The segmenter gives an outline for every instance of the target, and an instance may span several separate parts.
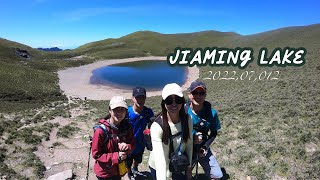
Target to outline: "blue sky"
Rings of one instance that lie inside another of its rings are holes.
[[[154,31],[166,34],[183,33],[194,32],[208,30],[215,30],[225,32],[235,32],[244,35],[253,34],[290,26],[301,26],[320,23],[320,0],[306,0],[302,1],[292,0],[283,1],[277,0],[262,1],[254,0],[206,0],[193,0],[177,1],[169,0],[165,1],[145,0],[124,0],[120,1],[114,0],[0,0],[0,37],[28,45],[35,48],[40,47],[50,47],[57,46],[61,48],[73,48],[91,42],[109,38],[117,38],[137,31],[146,30]]]

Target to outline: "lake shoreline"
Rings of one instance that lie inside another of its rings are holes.
[[[98,100],[110,100],[113,96],[117,95],[121,95],[128,99],[132,96],[132,89],[124,89],[117,87],[115,87],[111,84],[106,84],[102,85],[96,84],[91,84],[90,79],[93,70],[102,67],[114,64],[131,62],[149,60],[166,60],[166,57],[148,56],[150,57],[141,57],[121,59],[102,60],[94,63],[78,67],[69,68],[67,69],[58,71],[59,83],[60,88],[66,96],[75,97],[83,99]],[[194,80],[198,79],[199,75],[199,69],[195,66],[193,67],[187,67],[187,76],[184,84],[181,89],[186,90]],[[161,90],[157,90],[153,91],[147,91],[147,97],[156,96],[161,95]]]

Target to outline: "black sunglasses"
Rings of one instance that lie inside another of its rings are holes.
[[[182,104],[184,99],[185,98],[181,97],[175,95],[174,98],[171,96],[167,97],[164,101],[164,102],[166,105],[170,105],[174,103],[173,102],[174,100],[176,104]]]
[[[193,95],[198,95],[203,96],[207,93],[203,91],[199,92],[194,91],[190,93]]]

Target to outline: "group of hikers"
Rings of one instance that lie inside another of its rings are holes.
[[[92,140],[92,156],[95,160],[94,169],[96,176],[99,180],[117,180],[126,174],[130,180],[138,176],[145,176],[138,169],[138,165],[142,162],[143,154],[146,147],[150,152],[148,164],[150,169],[152,179],[156,180],[164,180],[170,177],[174,180],[192,179],[192,170],[195,165],[198,171],[198,162],[202,167],[206,176],[211,179],[220,179],[223,175],[219,165],[215,157],[210,150],[210,145],[214,140],[220,127],[220,122],[217,113],[205,99],[207,94],[207,88],[204,82],[198,81],[193,81],[188,89],[188,101],[186,102],[182,89],[177,83],[166,84],[162,91],[161,112],[155,116],[153,110],[145,106],[146,97],[146,89],[142,87],[134,87],[132,94],[133,106],[128,106],[125,100],[122,96],[115,96],[110,100],[109,109],[109,115],[99,121],[99,125],[96,126]]]

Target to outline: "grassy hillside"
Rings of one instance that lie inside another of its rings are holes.
[[[320,170],[320,130],[320,83],[320,24],[303,27],[289,27],[243,37],[239,34],[208,31],[195,33],[175,34],[163,34],[147,31],[133,33],[118,39],[108,39],[86,44],[74,50],[59,52],[42,52],[24,45],[0,38],[0,112],[21,112],[13,114],[4,113],[0,114],[0,132],[1,136],[0,161],[10,162],[12,154],[18,159],[25,152],[30,158],[43,137],[47,138],[48,134],[56,125],[41,125],[40,128],[33,127],[8,135],[26,124],[36,124],[40,122],[45,122],[58,116],[69,117],[75,105],[64,105],[63,101],[59,101],[57,106],[52,103],[65,98],[57,85],[58,81],[56,71],[60,69],[86,64],[101,59],[119,58],[154,55],[165,56],[177,47],[251,47],[257,52],[262,47],[267,47],[270,51],[277,47],[303,47],[307,49],[306,64],[301,67],[259,67],[256,60],[243,70],[232,67],[212,67],[208,66],[200,68],[200,78],[208,85],[208,93],[207,98],[218,111],[221,122],[222,130],[212,147],[221,166],[225,168],[231,179],[244,179],[249,176],[259,179],[318,179]],[[258,80],[254,82],[247,80],[213,80],[212,75],[218,71],[222,74],[226,71],[230,72],[235,71],[238,78],[242,73],[253,71],[256,77],[265,71],[267,73],[279,71],[279,80]],[[76,112],[84,106],[87,113],[69,121],[76,121],[80,119],[86,123],[90,119],[97,119],[104,116],[107,102],[95,101],[76,107]],[[21,170],[28,166],[34,168],[35,172],[41,174],[43,167],[38,157],[32,157],[25,167],[19,166]],[[8,172],[18,179],[23,178],[21,174],[12,170],[10,165],[15,163],[3,163],[0,167],[0,174]],[[160,111],[159,105],[160,97],[152,97],[147,100],[147,105],[153,108],[156,113]],[[16,48],[27,50],[31,55],[30,59],[19,57],[14,53]],[[32,145],[27,152],[17,144],[12,142],[19,140]],[[81,56],[82,58],[74,61],[69,58]],[[10,147],[3,147],[2,144],[11,144]],[[33,109],[42,106],[41,110]],[[89,133],[85,130],[81,135]],[[50,103],[46,107],[41,105]]]
[[[87,58],[77,61],[68,60],[68,58],[80,55],[72,51],[56,52],[45,52],[14,42],[0,38],[0,80],[1,84],[0,91],[0,99],[2,103],[0,105],[0,112],[4,112],[20,110],[31,108],[38,107],[53,100],[60,100],[65,98],[61,93],[58,84],[58,79],[56,73],[57,70],[63,68],[91,63],[93,60]],[[17,49],[25,50],[30,54],[30,58],[21,57],[17,55]]]
[[[22,102],[26,101],[32,104],[39,105],[39,102],[46,101],[43,99],[63,99],[58,88],[56,71],[67,67],[83,65],[101,59],[121,58],[154,55],[165,56],[173,51],[175,47],[189,47],[193,48],[200,47],[252,47],[255,51],[262,47],[272,48],[290,46],[294,47],[301,46],[307,48],[308,54],[316,52],[319,45],[319,37],[320,25],[313,25],[304,27],[290,27],[248,36],[242,36],[238,34],[229,32],[206,31],[194,33],[174,34],[164,34],[148,31],[141,31],[130,34],[117,39],[108,39],[90,43],[73,50],[58,52],[45,52],[14,42],[0,38],[0,62],[3,70],[0,73],[1,82],[5,82],[5,86],[1,86],[0,91],[0,99],[10,104],[20,98]],[[17,48],[27,50],[32,57],[28,59],[17,56],[15,52]],[[70,60],[70,58],[79,56],[82,55],[82,58],[75,60]],[[1,105],[0,111],[6,111],[5,105]],[[28,83],[28,79],[38,83]],[[26,74],[29,76],[22,76]]]
[[[77,52],[81,54],[86,54],[95,58],[102,59],[125,57],[132,57],[153,55],[164,56],[173,51],[174,47],[191,47],[193,48],[205,46],[219,45],[224,46],[229,43],[233,39],[240,36],[240,35],[233,33],[225,33],[213,31],[207,31],[195,33],[175,34],[162,34],[154,32],[148,31],[139,31],[122,37],[118,39],[108,39],[100,41],[87,44],[80,47],[75,50]]]

